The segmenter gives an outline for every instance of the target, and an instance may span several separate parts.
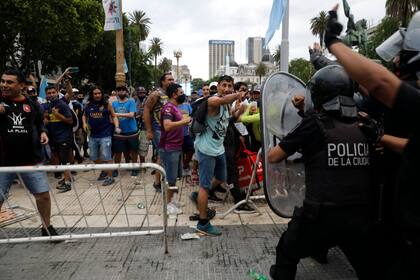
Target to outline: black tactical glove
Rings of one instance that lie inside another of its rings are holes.
[[[324,41],[327,48],[329,49],[330,45],[335,44],[333,43],[341,42],[341,40],[339,37],[342,31],[343,27],[338,21],[338,18],[336,10],[330,10],[332,11],[328,11],[329,15],[327,19],[327,24]]]
[[[360,111],[359,115],[360,123],[359,121],[359,126],[362,131],[367,138],[369,142],[375,144],[379,142],[384,134],[384,132],[383,125],[379,122],[372,118],[367,114]]]

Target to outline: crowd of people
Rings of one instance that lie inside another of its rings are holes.
[[[400,49],[393,54],[397,73],[392,73],[381,65],[358,54],[343,44],[339,36],[342,30],[335,7],[329,14],[324,42],[337,61],[328,60],[317,45],[310,49],[311,60],[317,71],[307,85],[309,96],[294,96],[292,101],[302,119],[301,123],[266,153],[269,163],[277,163],[300,151],[305,164],[306,190],[303,206],[296,209],[286,231],[282,234],[276,250],[276,261],[269,272],[273,279],[294,279],[298,262],[304,257],[325,255],[332,246],[339,246],[347,257],[360,279],[414,279],[420,264],[420,216],[418,200],[419,189],[415,179],[420,154],[416,111],[420,102],[419,85],[420,61],[420,12],[416,13],[401,37]],[[192,182],[198,182],[199,190],[191,193],[191,199],[196,203],[199,213],[196,230],[209,235],[220,235],[222,230],[209,222],[215,213],[208,208],[208,200],[220,200],[217,193],[229,191],[237,204],[245,196],[240,188],[236,160],[240,149],[248,149],[255,152],[261,148],[260,107],[260,88],[249,89],[247,85],[226,75],[219,77],[217,82],[202,85],[202,97],[195,91],[188,98],[170,73],[164,73],[160,79],[160,87],[147,92],[141,85],[131,95],[127,86],[119,86],[108,97],[99,86],[92,86],[86,94],[72,87],[70,69],[59,78],[64,86],[61,90],[55,84],[46,88],[46,102],[40,101],[36,93],[36,85],[26,85],[24,76],[18,70],[6,70],[1,79],[0,130],[1,166],[18,166],[42,164],[49,153],[46,144],[52,149],[49,163],[66,165],[77,160],[82,161],[82,150],[95,163],[121,163],[123,154],[126,162],[146,162],[150,144],[153,148],[151,160],[164,167],[168,184],[168,214],[181,214],[182,210],[174,195],[177,190],[177,177],[190,176]],[[50,201],[47,175],[42,172],[22,173],[22,179],[34,197],[43,220],[42,235],[57,235],[50,223]],[[6,198],[13,180],[18,176],[14,173],[0,173],[0,202]],[[119,171],[105,171],[97,177],[104,187],[114,184]],[[60,192],[71,191],[73,178],[71,172],[65,172],[58,188]],[[190,128],[199,110],[204,110],[204,125],[199,133]],[[161,191],[161,175],[156,171],[153,186],[157,193]],[[236,210],[241,213],[252,213],[256,210],[249,204],[243,204]],[[133,169],[131,176],[138,176],[138,171]]]

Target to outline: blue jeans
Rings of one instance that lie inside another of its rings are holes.
[[[49,187],[48,182],[47,173],[42,171],[36,171],[38,172],[20,173],[23,181],[27,189],[33,194],[38,194],[46,192],[49,192]],[[12,184],[14,180],[18,178],[16,172],[10,172],[6,173],[0,173],[0,202],[4,201],[8,196],[9,191]]]
[[[104,161],[108,161],[112,160],[112,149],[111,151],[112,143],[112,138],[110,135],[109,137],[97,138],[90,137],[89,140],[90,159],[93,161],[100,159]]]
[[[202,187],[209,191],[211,190],[212,185],[211,185],[213,177],[220,181],[225,182],[226,180],[227,167],[226,164],[225,154],[217,156],[211,156],[204,154],[197,150],[197,158],[199,165],[199,177],[200,187]]]
[[[177,178],[178,172],[179,167],[181,162],[181,151],[167,151],[163,149],[159,149],[159,155],[164,168],[166,173],[166,178],[170,186],[175,186]]]

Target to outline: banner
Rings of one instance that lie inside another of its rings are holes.
[[[273,3],[271,11],[270,16],[269,26],[266,33],[265,38],[264,49],[268,44],[277,30],[278,30],[281,24],[288,0],[273,0]]]
[[[103,0],[103,5],[105,16],[105,20],[104,31],[109,31],[123,29],[122,25],[121,4],[121,0]]]

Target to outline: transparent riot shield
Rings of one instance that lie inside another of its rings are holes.
[[[305,180],[304,167],[301,154],[297,153],[288,157],[287,159],[280,163],[272,164],[268,163],[267,156],[268,150],[272,147],[278,144],[280,140],[290,132],[301,120],[297,110],[293,105],[291,101],[294,95],[305,95],[305,84],[298,78],[290,74],[283,72],[277,72],[268,77],[263,88],[261,100],[262,111],[261,126],[263,149],[264,185],[265,196],[270,207],[277,215],[287,218],[291,217],[295,206],[301,206],[305,193]]]

